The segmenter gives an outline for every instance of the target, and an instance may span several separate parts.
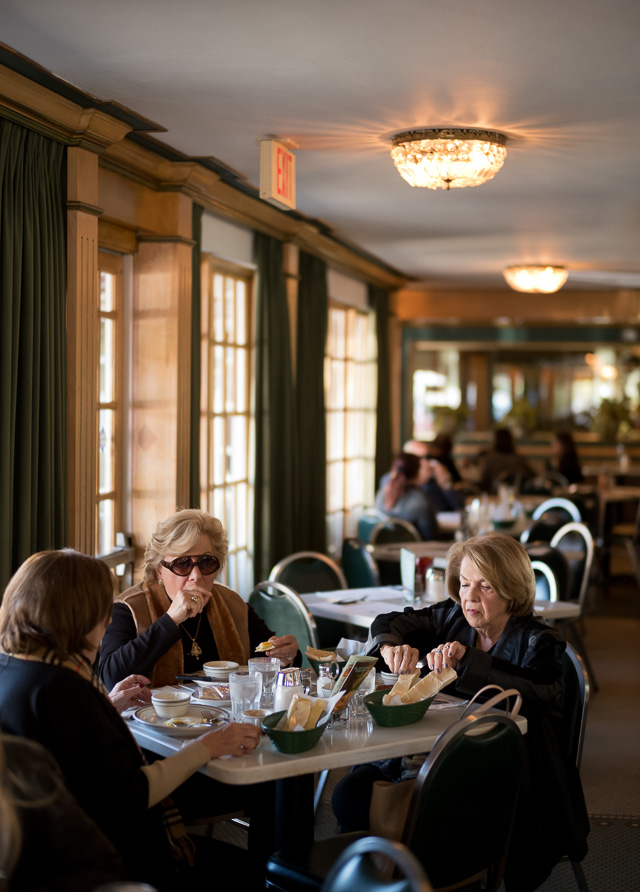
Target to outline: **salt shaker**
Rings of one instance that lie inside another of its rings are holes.
[[[294,694],[303,694],[303,687],[299,668],[287,668],[279,671],[276,681],[274,703],[274,712],[287,710]]]

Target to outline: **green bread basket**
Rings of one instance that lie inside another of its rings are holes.
[[[312,749],[319,741],[327,726],[328,722],[307,731],[290,731],[276,730],[275,726],[286,713],[286,709],[266,716],[261,723],[261,728],[270,739],[277,750],[285,754],[298,754]]]
[[[363,697],[363,702],[374,720],[379,725],[385,727],[398,727],[418,722],[425,714],[434,698],[429,698],[414,703],[390,706],[382,705],[382,697],[391,689],[376,691]]]

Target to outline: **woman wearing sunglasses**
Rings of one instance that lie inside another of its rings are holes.
[[[131,674],[147,675],[153,687],[175,683],[176,675],[198,673],[205,661],[230,660],[244,666],[260,642],[271,640],[276,646],[268,653],[286,665],[299,660],[297,640],[291,635],[276,637],[255,612],[232,590],[215,582],[216,575],[222,569],[227,553],[227,538],[220,521],[200,510],[188,509],[177,512],[159,523],[146,550],[144,581],[127,590],[115,599],[111,624],[107,627],[102,643],[99,674],[109,687]]]

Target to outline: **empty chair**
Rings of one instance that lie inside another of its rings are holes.
[[[277,635],[289,634],[294,635],[303,654],[309,645],[315,648],[319,648],[317,629],[315,621],[296,592],[288,586],[279,582],[265,581],[258,584],[251,593],[248,603]]]
[[[341,565],[349,588],[362,588],[378,586],[380,582],[380,577],[377,565],[363,543],[358,538],[348,538],[343,541]]]
[[[586,525],[579,523],[568,523],[561,527],[554,535],[551,541],[552,546],[563,552],[569,566],[569,580],[566,599],[578,603],[581,613],[574,619],[564,619],[559,621],[563,634],[572,639],[585,662],[594,690],[598,690],[596,678],[583,640],[578,627],[583,614],[593,561],[594,549],[593,539]]]
[[[355,841],[339,856],[327,876],[321,892],[382,892],[434,892],[418,860],[405,846],[400,843],[378,837],[369,836]],[[378,856],[383,856],[394,868],[392,876],[380,869]]]
[[[567,599],[569,587],[569,565],[563,552],[544,542],[533,542],[524,544],[525,549],[530,557],[536,578],[536,599],[554,601]]]
[[[386,515],[376,509],[366,509],[362,516],[358,519],[358,538],[365,544],[369,544],[372,531],[377,527],[380,522],[386,521]]]
[[[524,531],[520,538],[521,543],[539,541],[550,542],[553,536],[562,525],[569,522],[581,522],[581,516],[578,507],[567,498],[555,497],[543,501],[534,511],[532,517],[533,522],[530,528]]]
[[[319,591],[331,591],[337,589],[347,589],[347,583],[343,573],[336,563],[324,554],[310,551],[302,551],[293,554],[279,561],[273,568],[269,576],[269,580],[278,581],[293,588],[295,592],[304,594]]]
[[[407,521],[400,518],[388,518],[378,523],[371,532],[370,541],[371,544],[378,544],[413,541],[422,541],[420,534],[414,525]]]
[[[502,878],[524,763],[524,740],[515,722],[504,715],[471,715],[455,723],[440,736],[418,774],[404,830],[402,841],[420,861],[434,889],[497,890]],[[284,892],[309,892],[320,889],[330,867],[347,847],[367,834],[347,833],[308,846],[279,851],[268,859],[266,869],[266,889]],[[482,808],[468,808],[468,791],[477,787],[479,777],[492,795],[483,797]]]

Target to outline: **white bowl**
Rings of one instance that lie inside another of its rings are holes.
[[[203,664],[203,669],[206,675],[210,678],[222,680],[226,680],[231,672],[239,668],[239,664],[231,661],[210,661]]]
[[[165,719],[172,718],[186,714],[190,703],[191,696],[189,692],[177,691],[159,691],[152,694],[151,701],[154,709],[158,716]]]

